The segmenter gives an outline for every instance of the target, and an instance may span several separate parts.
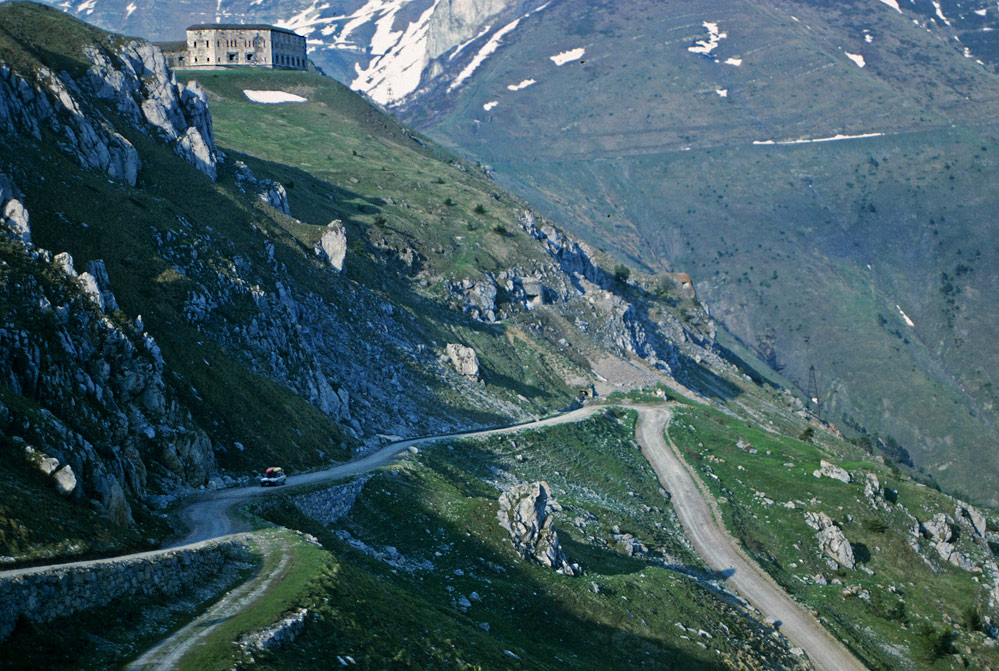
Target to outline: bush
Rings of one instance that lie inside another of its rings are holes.
[[[614,274],[614,279],[619,283],[623,284],[627,282],[630,277],[630,268],[622,264],[617,264],[614,268],[613,272]]]
[[[455,205],[455,204],[454,200],[450,197],[446,197],[444,201],[444,205],[448,207],[451,207]]]
[[[865,530],[874,533],[884,533],[887,529],[887,524],[882,520],[874,518],[863,519],[862,525]]]
[[[482,204],[478,204],[474,207],[473,212],[477,214],[482,215],[486,214],[486,210],[484,206]]]
[[[799,436],[799,440],[806,442],[811,442],[815,432],[813,427],[810,426],[805,428]]]
[[[924,662],[932,662],[943,657],[952,651],[953,631],[945,628],[938,628],[925,622],[919,627],[914,650],[917,659]]]
[[[501,224],[497,224],[493,226],[492,230],[499,235],[504,236],[509,236],[510,234],[506,227]]]

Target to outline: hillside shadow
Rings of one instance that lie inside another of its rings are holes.
[[[512,550],[502,551],[478,538],[427,505],[417,504],[422,524],[438,530],[430,541],[449,545],[447,557],[433,560],[437,566],[429,572],[407,573],[393,568],[354,548],[317,523],[289,512],[274,521],[299,528],[316,536],[324,546],[378,580],[388,580],[404,592],[406,598],[448,620],[461,631],[459,646],[468,645],[466,654],[479,656],[483,650],[510,650],[523,659],[563,666],[562,657],[567,654],[573,655],[572,669],[602,669],[652,661],[656,667],[713,671],[728,668],[708,656],[677,648],[662,637],[636,633],[628,626],[614,627],[605,623],[623,615],[627,621],[634,618],[622,597],[639,597],[635,585],[600,586],[596,593],[589,584],[605,575],[590,573],[572,578],[522,560]],[[376,531],[349,519],[343,521],[353,534],[371,547],[391,545],[403,556],[434,556],[432,546],[414,546],[387,527]],[[463,612],[452,601],[475,590],[484,595]],[[450,561],[465,567],[459,575],[440,566]],[[487,634],[479,625],[483,620],[491,625]],[[579,547],[568,543],[567,554]],[[520,668],[511,661],[511,668]]]

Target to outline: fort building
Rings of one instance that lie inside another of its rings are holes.
[[[307,70],[309,66],[306,51],[306,39],[290,30],[263,24],[198,24],[186,29],[186,42],[169,42],[160,44],[169,66],[180,69],[222,69],[236,67],[253,67],[273,69]]]

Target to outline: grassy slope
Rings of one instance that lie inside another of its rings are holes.
[[[996,310],[989,288],[997,281],[992,211],[997,206],[995,193],[981,187],[997,178],[996,145],[988,103],[999,91],[997,78],[959,53],[959,49],[880,3],[723,3],[603,8],[599,4],[578,12],[556,6],[525,23],[509,48],[500,50],[481,67],[472,83],[436,110],[434,98],[405,115],[436,138],[493,166],[500,181],[579,234],[641,266],[689,271],[717,318],[804,389],[809,365],[818,367],[822,399],[832,420],[848,420],[897,439],[949,486],[985,500],[994,492],[997,474],[975,454],[978,445],[996,443],[996,391],[984,361],[994,358]],[[717,21],[728,36],[717,49],[719,60],[742,58],[738,68],[689,53],[686,48],[705,35],[701,21]],[[755,140],[811,138],[880,131],[887,137],[841,143],[771,147],[752,146]],[[555,68],[546,55],[581,45],[588,49],[584,61]],[[513,94],[504,87],[529,76],[539,83]],[[861,71],[842,52],[864,53],[868,65]],[[895,307],[897,303],[914,322],[910,330]],[[480,106],[491,99],[500,104],[488,114]],[[850,99],[850,115],[840,113],[845,99]]]
[[[647,668],[724,668],[744,662],[745,668],[776,667],[758,656],[776,652],[766,626],[756,623],[686,576],[665,568],[661,561],[626,557],[610,535],[615,523],[647,544],[655,557],[672,556],[672,561],[698,573],[699,562],[684,542],[654,475],[632,440],[634,416],[621,412],[618,418],[600,416],[578,425],[481,441],[443,443],[423,451],[419,457],[370,480],[350,515],[334,525],[382,552],[390,545],[409,561],[429,560],[435,568],[410,572],[395,569],[350,548],[343,541],[289,507],[273,510],[270,519],[314,533],[337,558],[338,573],[325,584],[326,598],[317,607],[318,617],[288,650],[257,656],[256,668],[298,668],[335,655],[350,655],[369,668],[564,668],[604,669],[610,664]],[[581,563],[587,573],[581,577],[562,576],[517,558],[496,519],[498,491],[490,482],[514,477],[530,481],[547,478],[564,512],[557,515],[558,534],[569,559]],[[455,607],[459,597],[476,591],[480,597],[465,613]],[[570,525],[574,517],[588,514],[597,517],[582,529]],[[696,636],[697,628],[711,633],[711,639]],[[520,657],[520,663],[505,655],[506,649]],[[677,622],[695,631],[683,632]]]
[[[908,668],[913,661],[921,668],[952,668],[956,658],[936,658],[926,650],[925,626],[952,633],[951,652],[960,653],[974,669],[997,664],[995,649],[984,646],[985,634],[968,628],[969,611],[983,612],[986,594],[976,575],[939,561],[934,550],[924,541],[924,555],[932,558],[932,568],[905,543],[912,521],[905,511],[924,522],[938,512],[954,515],[953,500],[877,462],[840,440],[821,433],[821,447],[778,433],[763,432],[757,426],[696,405],[677,412],[668,433],[719,502],[726,526],[765,570],[796,598],[818,611],[821,619],[874,669]],[[804,523],[805,511],[824,512],[837,522],[854,548],[855,557],[873,573],[830,568],[819,554],[814,530]],[[875,473],[884,487],[897,490],[897,503],[883,510],[873,508],[864,497],[864,483],[857,473]],[[856,474],[852,484],[811,475],[824,457]],[[957,547],[979,561],[992,556],[993,549],[975,543],[968,528],[959,529]],[[845,588],[856,585],[870,594],[870,601],[843,593]],[[812,577],[821,573],[831,584],[817,585]],[[736,446],[740,440],[757,450],[756,455]],[[802,427],[784,427],[792,437]],[[796,505],[793,509],[783,506],[790,501]]]

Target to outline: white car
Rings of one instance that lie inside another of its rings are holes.
[[[260,479],[261,486],[279,486],[285,484],[286,480],[286,475],[281,467],[271,467],[266,469],[263,476]]]

